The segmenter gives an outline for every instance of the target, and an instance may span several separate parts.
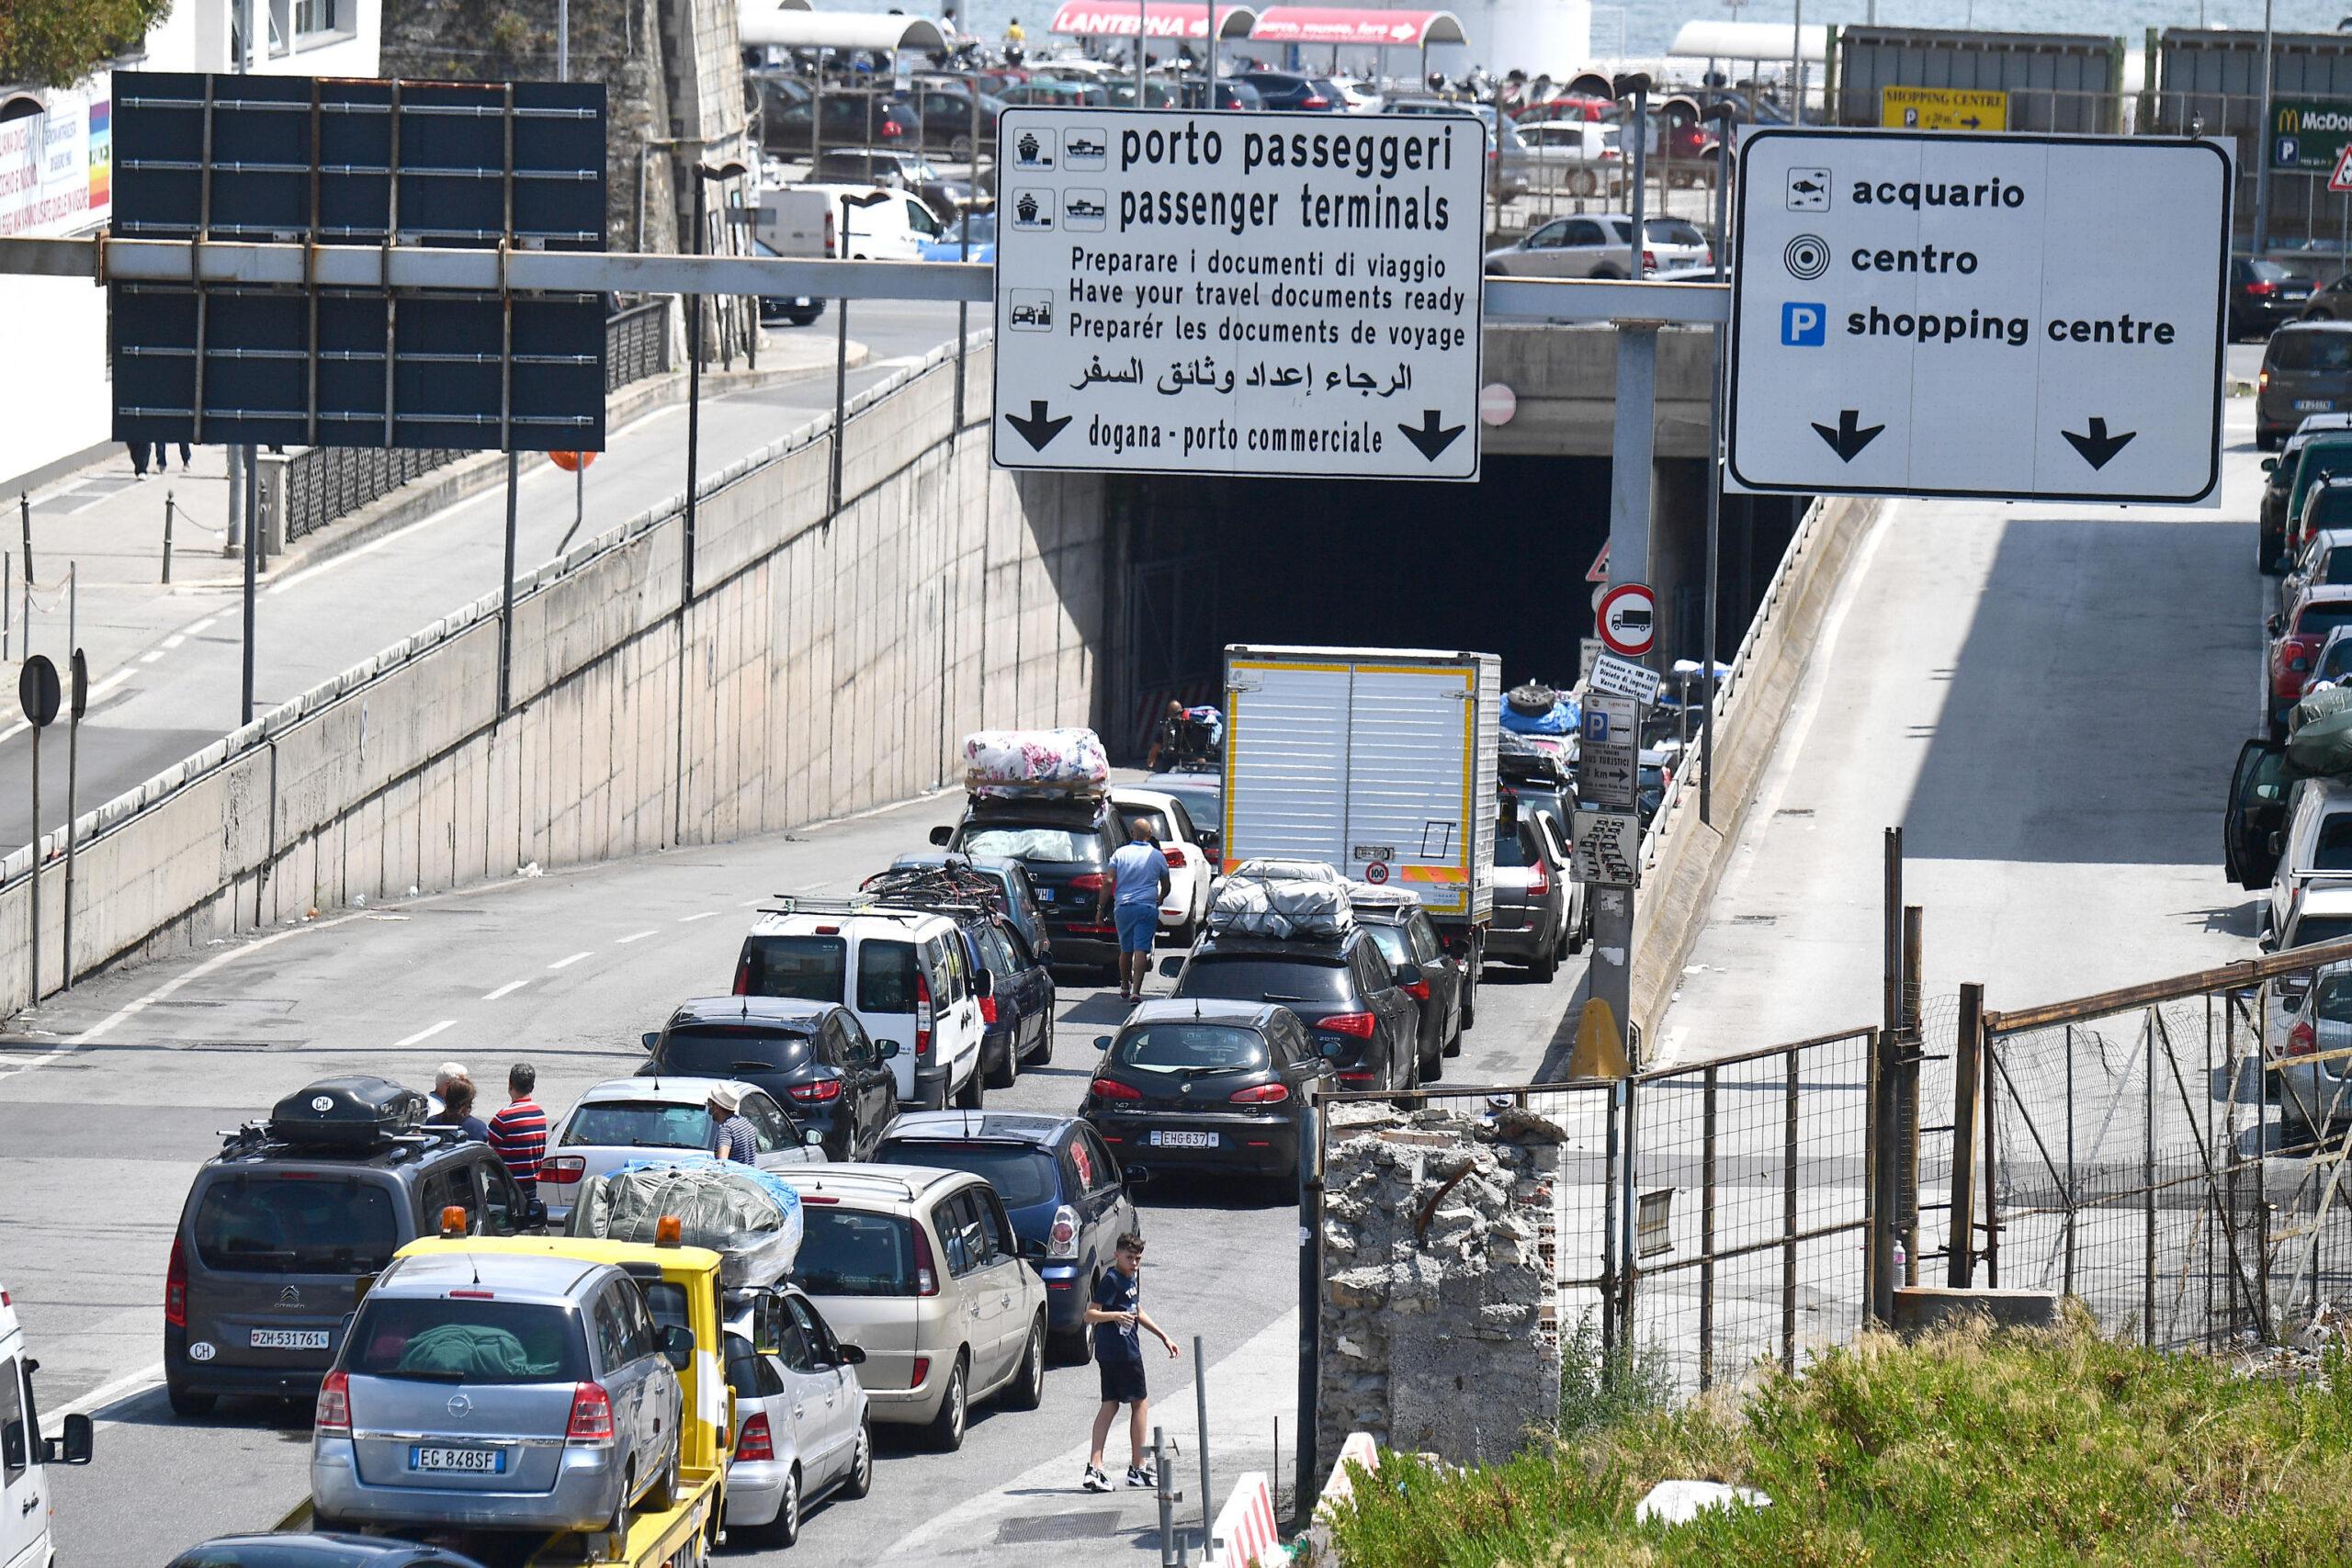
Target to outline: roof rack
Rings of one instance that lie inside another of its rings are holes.
[[[966,867],[951,863],[938,866],[890,868],[866,878],[860,890],[895,905],[910,905],[942,913],[978,914],[1001,912],[1007,908],[1003,891],[1000,884]]]
[[[884,902],[869,896],[845,897],[820,897],[779,894],[774,895],[776,904],[761,906],[759,913],[786,916],[803,914],[826,914],[844,916],[870,916],[904,919],[915,919],[929,911],[891,908]]]

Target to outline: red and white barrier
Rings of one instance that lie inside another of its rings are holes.
[[[1378,1450],[1374,1441],[1367,1433],[1354,1432],[1346,1438],[1326,1484],[1319,1496],[1316,1511],[1317,1518],[1328,1520],[1330,1510],[1352,1495],[1352,1481],[1348,1470],[1351,1462],[1360,1466],[1369,1474],[1378,1469]]]
[[[1280,1542],[1268,1476],[1263,1472],[1244,1472],[1213,1523],[1211,1536],[1213,1555],[1204,1558],[1214,1568],[1266,1568],[1289,1560]]]

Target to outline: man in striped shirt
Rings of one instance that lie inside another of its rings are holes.
[[[526,1201],[537,1197],[537,1181],[547,1142],[548,1122],[543,1110],[531,1097],[536,1085],[536,1070],[530,1063],[516,1063],[509,1072],[510,1102],[489,1120],[489,1145],[500,1155]]]

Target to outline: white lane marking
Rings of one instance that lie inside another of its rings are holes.
[[[158,649],[147,652],[141,656],[140,662],[143,664],[152,664],[164,657],[164,649]]]
[[[400,1049],[417,1044],[454,1027],[457,1021],[452,1019],[440,1021],[394,1043],[393,1049]]]
[[[70,517],[89,510],[107,500],[116,492],[112,489],[96,494],[88,501],[83,504],[65,511],[62,516]]]
[[[530,983],[526,978],[507,983],[484,995],[481,999],[486,1002],[498,1000]]]
[[[210,630],[220,617],[216,615],[202,619],[189,627],[186,635],[192,636],[199,636]]]
[[[547,965],[549,970],[560,970],[592,956],[592,951],[581,951]]]
[[[133,670],[124,669],[93,684],[86,694],[94,700],[129,679]],[[20,720],[5,729],[0,729],[0,743],[4,743],[31,728],[28,721]]]
[[[650,929],[628,934],[616,939],[617,944],[628,944],[658,934],[657,930]]]
[[[166,638],[162,645],[163,649],[166,650],[175,649],[184,644],[187,639],[187,634],[174,634]]]
[[[160,1361],[101,1385],[78,1398],[44,1415],[42,1428],[45,1436],[54,1437],[61,1434],[64,1417],[73,1415],[93,1413],[162,1382],[164,1375],[164,1365]]]
[[[711,918],[717,915],[720,911],[708,910],[681,918],[678,923],[690,923]]]

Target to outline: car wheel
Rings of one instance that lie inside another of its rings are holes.
[[[1625,275],[1612,265],[1603,265],[1595,268],[1589,276],[1596,280],[1623,280]]]
[[[1572,175],[1569,183],[1570,193],[1580,197],[1591,197],[1597,193],[1599,186],[1598,175],[1590,169],[1579,169]]]
[[[1547,951],[1541,957],[1532,961],[1527,967],[1533,979],[1540,984],[1548,984],[1554,979],[1557,969],[1557,961],[1553,953]]]
[[[800,1475],[797,1464],[788,1471],[775,1519],[761,1532],[764,1544],[775,1548],[789,1548],[797,1543],[799,1533],[802,1499]]]
[[[647,1507],[659,1511],[664,1511],[675,1506],[680,1494],[679,1480],[680,1459],[675,1446],[662,1475],[656,1481],[645,1498]]]
[[[2280,435],[2273,432],[2266,432],[2257,427],[2256,437],[2256,444],[2258,450],[2267,452],[2277,450],[2280,444]]]
[[[212,1414],[217,1405],[217,1395],[196,1393],[175,1385],[167,1385],[167,1395],[170,1408],[175,1416],[186,1417],[201,1417]]]
[[[974,1070],[954,1096],[956,1108],[970,1111],[982,1110],[984,1091],[982,1064],[975,1064]]]
[[[967,135],[957,135],[950,139],[948,149],[951,161],[968,164],[972,161],[974,150],[972,139]]]
[[[1037,1043],[1032,1046],[1025,1060],[1032,1065],[1046,1064],[1052,1060],[1054,1038],[1054,1023],[1058,998],[1050,999],[1046,1009],[1045,1025],[1040,1031]]]
[[[1419,1077],[1422,1083],[1435,1082],[1442,1079],[1443,1075],[1443,1048],[1442,1043],[1437,1052],[1424,1059],[1419,1064]]]
[[[967,1415],[967,1362],[960,1351],[956,1359],[938,1413],[925,1429],[932,1448],[939,1451],[953,1452],[960,1450],[966,1434]]]
[[[1093,1347],[1091,1330],[1082,1323],[1076,1330],[1053,1334],[1051,1339],[1056,1360],[1063,1365],[1084,1366],[1093,1359]],[[1091,1303],[1101,1278],[1100,1270],[1095,1270],[1090,1278],[1085,1300]]]
[[[997,1089],[1008,1089],[1015,1086],[1019,1071],[1019,1053],[1012,1042],[1008,1041],[999,1060],[989,1065],[986,1076],[986,1088]]]
[[[1007,1409],[1034,1410],[1042,1403],[1045,1383],[1046,1325],[1041,1313],[1035,1322],[1023,1349],[1019,1373],[1002,1395],[1002,1403]]]
[[[791,326],[807,326],[814,323],[819,319],[820,311],[797,311],[787,315],[786,319]]]
[[[1475,1027],[1476,1010],[1476,979],[1466,966],[1463,976],[1459,1027],[1453,1050],[1457,1055],[1461,1045],[1460,1035],[1467,1032]]]
[[[874,1474],[874,1445],[870,1420],[862,1420],[855,1441],[852,1465],[839,1489],[841,1495],[852,1500],[863,1499],[870,1494]]]

